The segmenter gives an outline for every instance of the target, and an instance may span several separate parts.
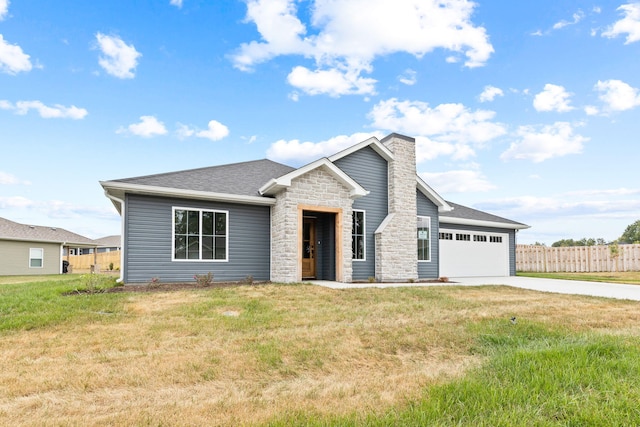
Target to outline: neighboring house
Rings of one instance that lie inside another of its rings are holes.
[[[297,282],[305,279],[334,280],[344,282],[375,280],[404,282],[448,276],[515,275],[515,237],[517,230],[529,227],[520,223],[447,202],[416,174],[415,139],[392,133],[381,141],[373,137],[327,158],[323,158],[297,169],[268,160],[262,160],[101,182],[105,192],[122,216],[123,255],[122,280],[128,283],[145,283],[156,277],[166,282],[193,281],[194,275],[212,272],[216,281],[242,280],[250,276],[258,281]]]
[[[97,253],[101,253],[108,252],[117,251],[121,250],[121,235],[112,235],[96,239],[95,241],[97,245]]]
[[[97,246],[93,240],[61,228],[20,224],[0,217],[0,275],[30,275],[61,274],[63,270],[63,258],[65,254],[75,250],[93,249]]]

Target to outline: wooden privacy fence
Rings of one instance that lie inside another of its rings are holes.
[[[516,245],[516,270],[526,272],[611,272],[640,271],[640,243],[632,245],[618,245],[616,250],[616,246],[585,246],[563,247],[550,247],[535,245]]]
[[[120,270],[120,259],[121,251],[112,251],[110,252],[104,252],[93,254],[64,256],[64,259],[69,261],[71,268],[71,272],[80,273],[93,271],[97,272],[110,270],[110,264],[113,263],[113,270]]]

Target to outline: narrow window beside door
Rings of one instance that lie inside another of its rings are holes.
[[[354,210],[352,217],[352,258],[355,260],[366,260],[366,250],[365,227],[365,211]]]

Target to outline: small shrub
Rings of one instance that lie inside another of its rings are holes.
[[[447,277],[441,276],[443,277],[439,277],[438,281],[445,283],[449,282],[449,278]]]
[[[202,275],[197,275],[199,274],[194,275],[194,278],[198,286],[207,287],[205,286],[210,286],[213,282],[213,274],[210,272],[206,273],[208,274]]]
[[[114,267],[114,266],[113,262],[110,262],[109,265],[109,267],[108,267],[110,271],[113,271]]]
[[[115,286],[115,278],[108,276],[92,273],[88,274],[85,274],[80,277],[80,281],[83,286],[84,290],[90,293],[95,293],[104,292],[107,288]]]
[[[411,278],[407,281],[410,283],[415,283],[415,279],[413,278]]]
[[[375,277],[371,276],[368,277],[368,282],[371,283],[375,283],[376,281]]]
[[[252,275],[247,275],[245,279],[245,284],[249,285],[253,285],[254,283],[254,279]]]
[[[160,283],[161,282],[159,277],[154,277],[149,281],[148,285],[151,287],[157,287]]]

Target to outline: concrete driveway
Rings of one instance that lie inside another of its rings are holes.
[[[346,283],[323,281],[314,281],[310,283],[335,289],[363,288],[378,287],[376,288],[419,286],[448,286],[452,285],[463,286],[496,285],[504,285],[537,291],[557,293],[594,296],[621,299],[640,301],[640,285],[633,285],[609,283],[551,279],[534,278],[515,276],[508,277],[478,277],[450,278],[450,282],[446,283]]]

